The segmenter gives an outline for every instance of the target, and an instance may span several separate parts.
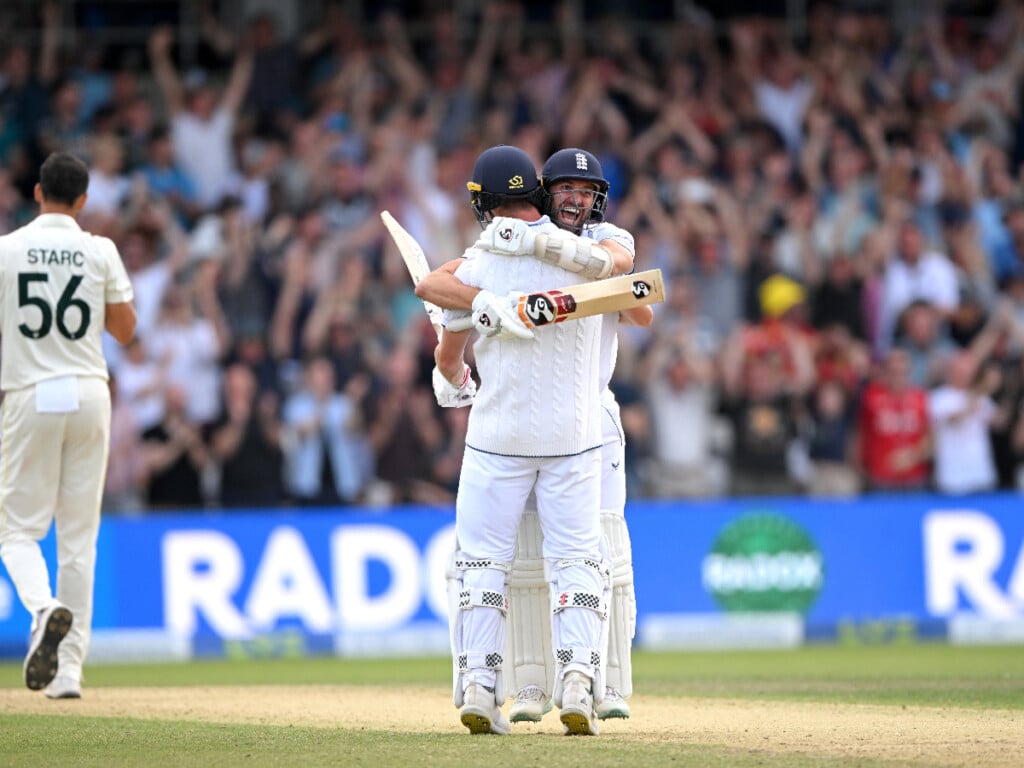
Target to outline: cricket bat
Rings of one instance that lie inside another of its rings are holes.
[[[382,220],[399,251],[405,263],[414,285],[418,285],[431,270],[421,246],[412,236],[388,211],[384,210],[380,214]],[[443,330],[443,312],[438,306],[426,301],[422,301],[439,340]]]
[[[516,307],[520,318],[527,327],[535,327],[662,302],[666,298],[661,269],[651,270],[569,286],[560,289],[521,295]],[[449,322],[448,329],[454,331],[468,330],[473,325],[471,317]]]

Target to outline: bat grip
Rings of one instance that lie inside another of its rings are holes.
[[[446,329],[453,332],[460,332],[469,330],[474,327],[474,322],[471,315],[455,319],[447,324]]]

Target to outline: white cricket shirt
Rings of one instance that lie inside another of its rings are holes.
[[[599,365],[600,377],[600,387],[603,391],[608,387],[613,375],[617,358],[618,344],[619,312],[612,312],[602,316]],[[607,240],[612,240],[625,248],[635,258],[635,245],[633,236],[628,231],[607,222],[602,222],[584,230],[581,236],[598,243]]]
[[[0,372],[0,387],[5,391],[23,388],[51,378],[76,375],[108,378],[107,365],[102,353],[102,334],[104,329],[106,304],[132,301],[133,290],[119,253],[110,239],[84,232],[70,215],[49,213],[40,215],[28,225],[0,238],[0,328],[3,362]]]
[[[466,444],[477,450],[509,456],[552,457],[575,455],[601,446],[600,372],[599,367],[600,315],[539,326],[533,340],[479,338],[475,343],[474,352],[481,383],[470,413]],[[461,281],[504,296],[513,291],[536,293],[587,282],[587,278],[534,258],[502,255],[471,248],[455,274]],[[562,233],[545,216],[533,225],[543,232]]]

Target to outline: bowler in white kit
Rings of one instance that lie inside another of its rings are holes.
[[[89,647],[97,540],[102,492],[108,457],[111,409],[107,367],[100,344],[104,328],[122,345],[131,340],[136,323],[132,285],[113,241],[84,232],[75,220],[85,202],[89,178],[87,166],[70,153],[54,153],[42,164],[35,194],[41,213],[33,222],[0,238],[0,333],[2,337],[2,452],[0,456],[0,555],[24,607],[32,614],[32,630],[24,667],[25,685],[52,698],[80,698],[82,667]],[[57,562],[55,595],[39,543],[53,522],[56,528]]]

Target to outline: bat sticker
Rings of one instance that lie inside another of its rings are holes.
[[[555,318],[555,310],[548,298],[543,294],[532,294],[526,297],[525,304],[525,313],[532,323],[536,326],[544,325],[552,322]]]
[[[562,322],[578,308],[575,299],[572,295],[553,290],[546,293],[529,294],[520,300],[520,312],[534,326],[540,326],[555,322]]]
[[[514,309],[526,327],[534,327],[626,310],[664,301],[664,287],[660,270],[654,269],[644,272],[571,285],[559,290],[550,290],[529,294],[520,294]],[[461,331],[472,328],[472,322],[459,317],[448,324],[448,330]]]

